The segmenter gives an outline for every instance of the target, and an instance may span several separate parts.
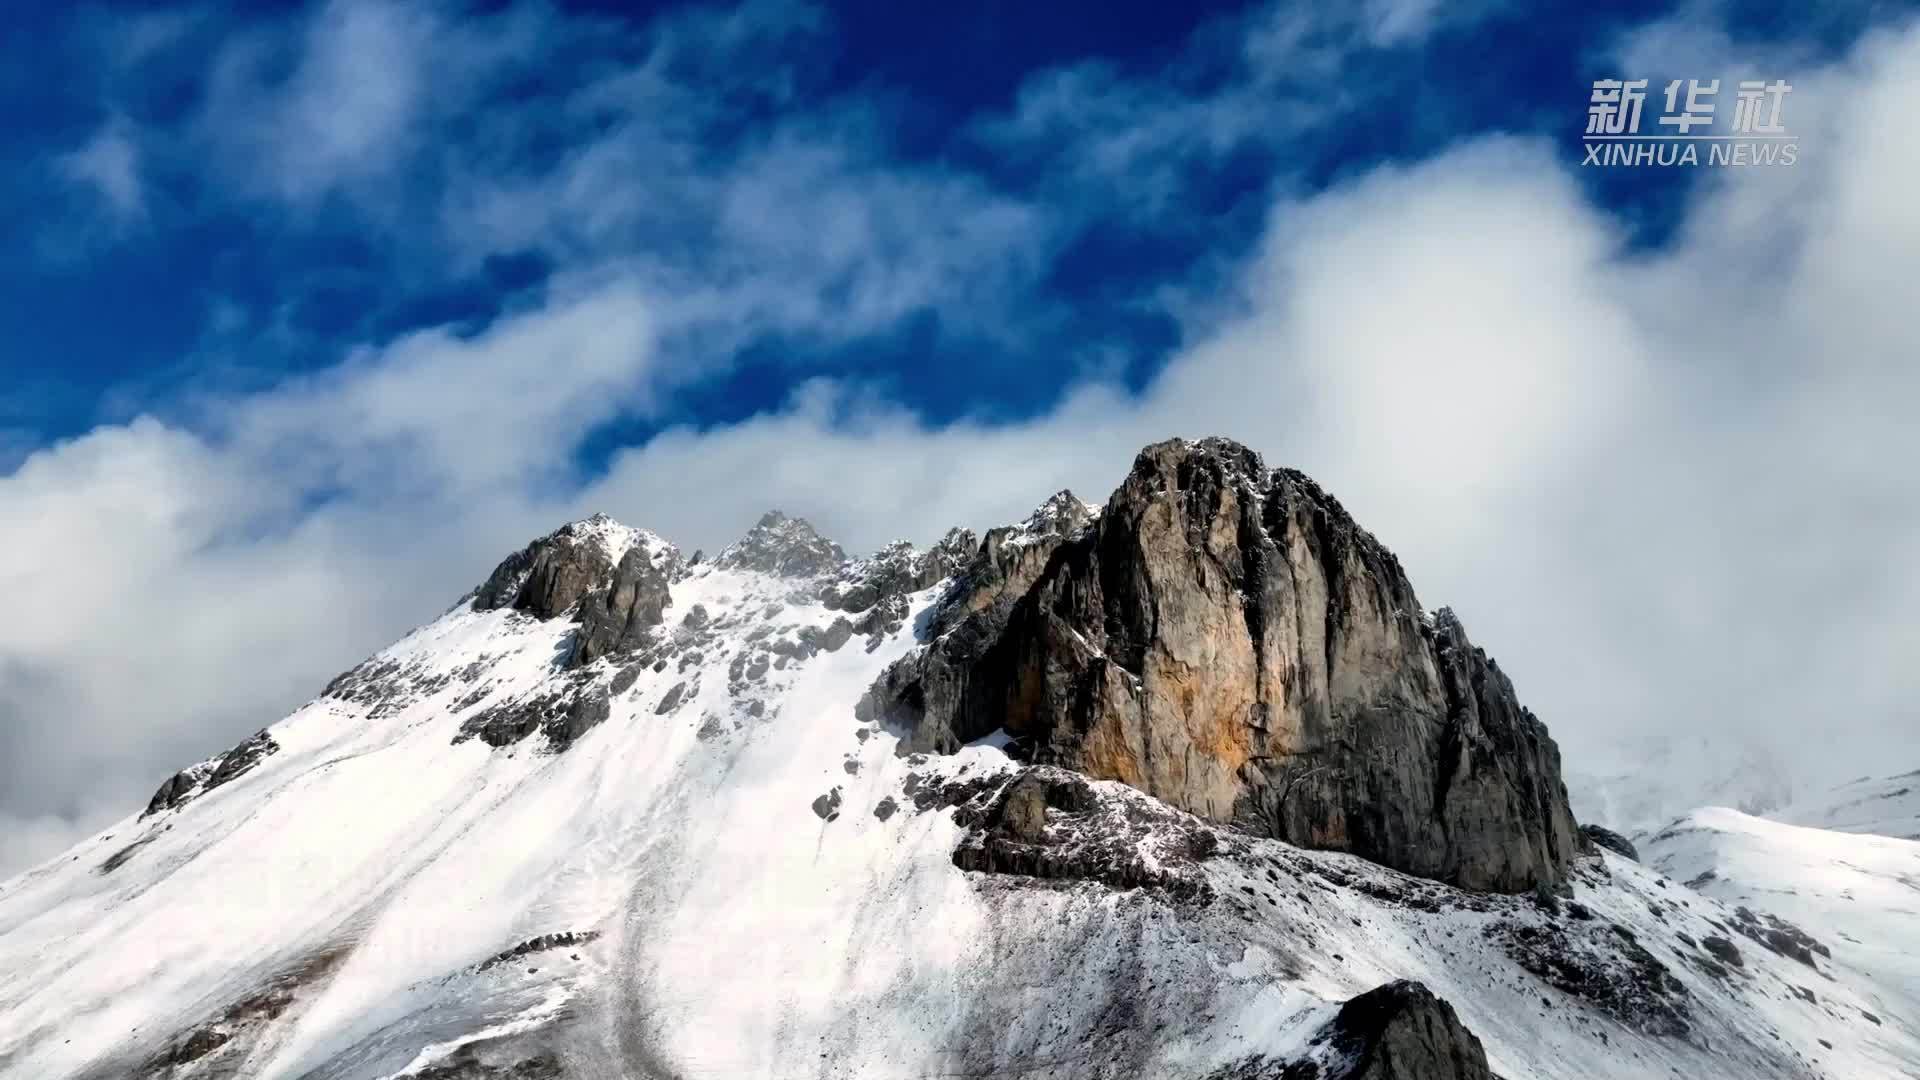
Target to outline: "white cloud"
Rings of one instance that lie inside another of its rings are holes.
[[[946,523],[1006,521],[1062,483],[1103,494],[1139,443],[1173,434],[1229,433],[1316,474],[1405,557],[1426,602],[1455,604],[1576,756],[1623,732],[1698,730],[1752,736],[1784,748],[1810,778],[1883,768],[1920,753],[1911,611],[1920,594],[1920,506],[1899,463],[1920,458],[1920,377],[1909,360],[1920,340],[1904,310],[1920,242],[1904,178],[1916,174],[1911,141],[1888,137],[1890,120],[1920,107],[1920,34],[1875,38],[1847,63],[1804,79],[1805,148],[1797,172],[1732,174],[1705,189],[1669,253],[1630,252],[1544,144],[1487,141],[1409,169],[1388,169],[1274,213],[1259,262],[1244,276],[1246,316],[1187,349],[1139,399],[1089,386],[1048,416],[1021,425],[930,428],[897,411],[830,408],[816,391],[787,412],[712,431],[674,433],[622,457],[594,500],[622,512],[647,507],[668,531],[711,544],[762,502],[810,513],[861,548],[900,531],[928,538]],[[724,495],[697,496],[734,476]]]
[[[146,193],[141,171],[141,156],[132,125],[122,117],[114,117],[100,127],[83,145],[57,159],[57,168],[65,179],[96,194],[109,210],[112,221],[117,225],[131,224],[145,218],[147,211]]]
[[[538,59],[541,36],[553,26],[540,8],[521,6],[456,22],[435,3],[406,4],[387,0],[332,0],[288,21],[233,32],[219,47],[204,88],[204,100],[189,152],[205,158],[194,166],[220,172],[239,189],[304,210],[331,194],[351,197],[362,212],[378,217],[426,146],[424,132],[485,97],[497,83]]]
[[[1433,26],[1441,6],[1437,0],[1369,0],[1364,4],[1370,39],[1380,45],[1396,44],[1423,37]]]

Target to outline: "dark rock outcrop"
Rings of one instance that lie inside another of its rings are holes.
[[[1638,863],[1639,858],[1636,846],[1624,836],[1612,830],[1594,824],[1582,824],[1580,828],[1581,834],[1593,845],[1604,848]]]
[[[465,720],[452,741],[456,744],[475,738],[495,748],[510,746],[537,732],[544,733],[550,750],[562,753],[584,734],[605,721],[611,714],[609,698],[605,689],[570,685],[555,691],[497,703]]]
[[[1333,1048],[1335,1065],[1327,1080],[1494,1080],[1481,1042],[1459,1019],[1453,1008],[1418,982],[1404,980],[1387,984],[1347,1001],[1324,1035]]]
[[[964,870],[1032,878],[1042,882],[1093,882],[1117,889],[1153,888],[1176,900],[1206,903],[1214,893],[1199,865],[1218,852],[1218,839],[1208,826],[1130,793],[1124,798],[1100,789],[1075,773],[1037,766],[1010,777],[963,778],[942,783],[910,774],[908,794],[918,809],[952,806],[956,822],[969,830],[953,853],[953,863]]]
[[[540,935],[494,955],[475,967],[475,972],[484,972],[500,966],[520,960],[530,955],[555,949],[576,947],[588,944],[598,939],[600,933],[595,930],[581,931],[563,931]]]
[[[714,561],[720,568],[753,570],[788,577],[813,577],[834,569],[846,561],[845,552],[836,544],[820,536],[810,523],[802,519],[788,517],[777,509],[767,512],[743,538],[726,548]]]
[[[592,527],[606,522],[603,514],[582,522],[571,523],[533,542],[498,565],[476,593],[472,604],[477,611],[508,607],[544,620],[563,614],[588,593],[606,583],[613,565],[613,556]]]
[[[159,787],[141,816],[146,817],[176,808],[197,797],[226,784],[252,770],[263,759],[279,750],[279,746],[267,731],[263,729],[218,757],[183,770],[169,778]]]
[[[569,665],[578,667],[613,653],[631,651],[648,641],[651,629],[661,624],[670,599],[669,584],[665,573],[652,562],[650,554],[638,546],[626,552],[613,570],[607,585],[586,595],[580,602],[579,628]]]
[[[615,557],[604,535],[612,521],[598,513],[585,521],[570,523],[502,561],[472,597],[476,611],[507,607],[546,621],[571,612],[580,627],[563,667],[579,668],[607,655],[632,651],[650,640],[650,631],[664,622],[664,611],[671,601],[670,581],[678,565],[673,549],[644,538]]]
[[[899,541],[889,545],[871,557],[847,564],[837,579],[823,588],[820,601],[829,609],[859,615],[892,598],[905,596],[933,586],[960,570],[976,553],[980,542],[970,530],[952,529],[927,552],[917,552],[909,542]]]
[[[1716,935],[1710,935],[1701,940],[1702,947],[1719,961],[1734,968],[1744,968],[1744,960],[1737,947],[1727,938]]]
[[[1576,918],[1541,921],[1497,921],[1484,928],[1483,935],[1523,969],[1560,992],[1583,1001],[1625,1025],[1652,1037],[1684,1038],[1692,1031],[1692,998],[1684,983],[1659,959],[1637,941],[1598,920]]]
[[[1831,959],[1831,949],[1796,925],[1770,913],[1758,915],[1746,906],[1739,906],[1731,928],[1778,955],[1792,959],[1818,971],[1815,956]]]
[[[1402,870],[1472,888],[1517,892],[1560,880],[1581,842],[1561,782],[1558,750],[1543,725],[1518,703],[1510,682],[1446,610],[1427,620],[1397,560],[1309,478],[1293,470],[1267,470],[1256,453],[1230,441],[1171,441],[1146,448],[1098,518],[1064,492],[1025,525],[990,534],[934,621],[931,645],[886,671],[862,706],[862,714],[905,728],[909,749],[948,751],[1000,728],[1031,749],[1035,760],[1127,783],[1186,811],[1307,846],[1351,851]]]

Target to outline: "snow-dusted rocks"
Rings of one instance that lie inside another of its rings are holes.
[[[652,533],[619,524],[601,513],[584,520],[573,522],[538,540],[501,562],[472,597],[475,611],[505,607],[525,612],[539,619],[551,619],[566,613],[591,592],[608,588],[614,569],[631,553],[637,553],[640,560],[666,575],[680,563],[676,549]]]
[[[1639,861],[1639,853],[1632,841],[1618,833],[1603,826],[1588,823],[1580,826],[1581,833],[1591,844],[1604,848],[1631,860]]]
[[[277,751],[279,747],[266,730],[262,730],[224,753],[180,772],[163,782],[150,801],[143,816],[149,816],[179,807],[193,798],[219,787],[244,774],[258,764],[261,759]]]
[[[504,560],[475,593],[472,602],[475,611],[506,607],[546,621],[568,614],[581,626],[568,654],[567,667],[580,667],[613,652],[633,650],[646,641],[651,628],[659,625],[670,599],[669,579],[684,569],[676,548],[648,531],[628,528],[599,513],[588,519],[567,525]]]
[[[1518,703],[1508,679],[1446,611],[1428,621],[1396,559],[1304,474],[1266,468],[1254,452],[1226,440],[1172,441],[1147,448],[1098,517],[1063,492],[1015,534],[994,535],[936,619],[936,641],[886,674],[872,694],[867,711],[902,727],[913,747],[945,751],[1002,728],[1040,760],[1132,785],[1184,810],[1310,846],[1352,851],[1405,870],[1477,888],[1516,891],[1557,883],[1581,843],[1566,801],[1557,749],[1543,726]]]
[[[1016,630],[1057,650],[1141,647],[1140,683],[1213,710],[1230,692],[1171,663],[1240,670],[1243,626],[1257,622],[1265,738],[1358,774],[1329,787],[1350,837],[1425,836],[1418,810],[1364,801],[1407,795],[1493,847],[1530,842],[1508,799],[1544,753],[1498,672],[1442,619],[1422,620],[1383,554],[1299,476],[1261,471],[1224,443],[1186,454],[1155,447],[1125,495],[1099,513],[1063,495],[1025,524],[849,562],[787,518],[722,559],[683,563],[664,540],[601,518],[572,524],[508,560],[472,598],[343,675],[223,769],[227,754],[191,769],[162,802],[0,887],[0,1078],[7,1080],[585,1080],[589,1078],[1002,1076],[1080,1080],[1403,1080],[1637,1080],[1649,1076],[1831,1080],[1903,1075],[1920,1063],[1915,1008],[1870,970],[1864,943],[1903,940],[1897,876],[1876,875],[1885,918],[1856,934],[1843,896],[1821,922],[1745,897],[1726,903],[1675,878],[1600,849],[1569,854],[1553,889],[1510,894],[1461,888],[1342,852],[1309,850],[1069,765],[1067,727],[1015,740],[985,711],[948,729],[969,734],[930,753],[856,704],[890,670],[955,701]],[[1366,737],[1397,754],[1386,779],[1329,753],[1338,739]],[[1808,877],[1855,886],[1861,848]],[[1133,606],[1084,603],[1076,594],[1154,599],[1155,622]],[[1059,625],[1035,638],[1036,596]]]
[[[1401,980],[1381,986],[1347,1002],[1316,1040],[1307,1061],[1323,1068],[1318,1074],[1329,1080],[1493,1080],[1481,1042],[1462,1025],[1454,1009],[1417,981]],[[1296,1067],[1293,1076],[1314,1075]],[[1278,1080],[1292,1080],[1287,1074],[1278,1074]]]
[[[721,568],[754,571],[781,577],[813,577],[832,571],[845,561],[846,555],[838,545],[820,536],[811,524],[803,519],[789,517],[777,509],[767,512],[743,538],[723,550],[713,561]]]
[[[1674,822],[1641,845],[1647,863],[1701,894],[1725,903],[1732,913],[1722,932],[1750,957],[1761,950],[1792,959],[1807,970],[1806,986],[1817,995],[1825,979],[1818,974],[1848,968],[1871,979],[1870,1001],[1861,1005],[1878,1020],[1897,1016],[1909,1023],[1920,1017],[1920,841],[1783,824],[1723,808],[1702,808]],[[1849,1024],[1863,1019],[1855,1012],[1837,1018]]]

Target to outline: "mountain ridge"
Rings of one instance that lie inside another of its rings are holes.
[[[762,520],[797,549],[699,561],[604,518],[571,523],[511,555],[463,603],[347,672],[264,735],[275,748],[186,770],[185,798],[129,818],[0,888],[0,1076],[207,1080],[220,1077],[387,1078],[1018,1075],[1408,1080],[1392,1060],[1443,1062],[1464,1080],[1648,1075],[1854,1077],[1920,1058],[1911,1018],[1880,1013],[1874,983],[1834,958],[1812,953],[1818,1000],[1798,996],[1809,967],[1798,957],[1744,944],[1736,967],[1713,952],[1738,913],[1614,852],[1571,846],[1560,874],[1527,892],[1473,890],[1337,850],[1313,850],[1157,798],[1146,789],[1064,766],[1004,729],[933,748],[872,706],[890,671],[1044,596],[1069,596],[1082,566],[1068,552],[1162,497],[1212,513],[1226,490],[1198,463],[1142,505],[1054,497],[1023,524],[824,564],[814,530]],[[1069,643],[1071,602],[1055,630],[1018,643]],[[1405,731],[1437,736],[1425,713],[1403,713]]]

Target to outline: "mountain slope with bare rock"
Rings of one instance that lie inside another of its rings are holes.
[[[232,748],[180,771],[113,827],[0,887],[0,1076],[8,1080],[424,1080],[1006,1076],[1063,1080],[1633,1080],[1650,1076],[1851,1080],[1920,1070],[1920,1021],[1873,962],[1904,944],[1895,849],[1877,847],[1875,938],[1848,931],[1844,896],[1785,912],[1673,876],[1699,854],[1731,850],[1704,831],[1680,832],[1631,859],[1620,836],[1587,843],[1568,810],[1553,740],[1454,617],[1422,610],[1396,559],[1312,481],[1220,439],[1149,446],[1103,507],[1059,492],[1022,522],[852,559],[803,520],[772,512],[715,559],[685,558],[662,537],[600,517],[572,523],[510,555],[461,604],[333,680],[316,698]],[[1810,874],[1853,859],[1814,828],[1790,834]],[[1813,895],[1776,880],[1772,897]]]

